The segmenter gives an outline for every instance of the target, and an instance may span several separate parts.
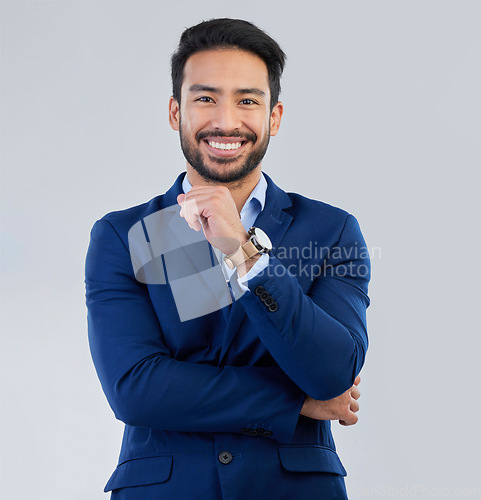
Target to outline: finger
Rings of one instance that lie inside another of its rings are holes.
[[[353,386],[352,390],[351,391],[351,397],[357,400],[360,397],[361,393],[361,392],[357,386]]]
[[[189,227],[195,230],[196,231],[200,231],[203,227],[203,226],[199,220],[198,220],[191,222],[193,221],[188,222]]]
[[[198,221],[202,228],[203,229],[205,229],[207,225],[208,221],[209,220],[205,217],[201,215],[198,217]]]
[[[350,413],[349,417],[342,420],[339,420],[339,423],[344,426],[348,426],[356,424],[358,422],[358,418],[356,414],[351,412]]]
[[[181,208],[179,215],[182,217],[184,217],[183,209],[185,197],[184,193],[177,196],[177,201]]]
[[[224,186],[211,186],[197,185],[193,185],[187,194],[205,194],[209,196],[213,195],[217,195],[220,193],[224,195],[229,195],[230,193],[229,189]]]
[[[358,386],[361,380],[361,379],[360,375],[359,375],[355,378],[354,385]]]
[[[352,398],[350,406],[350,410],[353,412],[357,412],[358,411],[360,407],[358,402]]]
[[[220,200],[223,201],[222,197],[217,193],[211,194],[213,193],[201,192],[195,192],[189,191],[185,196],[185,200],[195,200],[199,204],[204,204],[209,203],[216,202]]]
[[[191,224],[192,229],[194,229],[195,231],[199,231],[204,228],[203,227],[202,223],[198,220],[192,225]]]
[[[207,218],[200,214],[199,206],[197,196],[196,198],[188,197],[184,194],[180,194],[177,198],[178,203],[181,205],[181,209],[179,215],[185,219],[191,228],[197,231],[201,229],[205,229],[207,225]]]
[[[195,219],[196,220],[200,220],[202,227],[207,222],[209,214],[212,210],[211,211],[212,203],[212,198],[208,196],[205,197],[201,196],[189,196],[191,191],[185,196],[183,204],[182,212],[188,221],[193,223]]]
[[[193,217],[187,218],[189,217],[185,217],[186,221],[190,227],[196,231],[203,229],[204,225],[201,220],[202,219],[198,218],[194,219]]]
[[[196,231],[200,231],[203,227],[202,223],[198,219],[194,221],[190,220],[191,221],[188,221],[189,228],[190,227]]]
[[[185,198],[182,208],[182,212],[183,216],[191,228],[198,230],[203,226],[199,221],[199,213],[197,204],[195,200]]]

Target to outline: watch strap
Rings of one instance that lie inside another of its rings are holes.
[[[225,262],[230,269],[233,269],[243,263],[250,259],[259,252],[259,251],[252,241],[248,240],[245,244],[241,246],[235,251],[229,255],[225,256],[224,259]]]

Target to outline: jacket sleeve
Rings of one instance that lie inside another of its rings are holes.
[[[85,277],[89,343],[94,364],[104,392],[116,418],[129,425],[149,427],[168,431],[217,432],[242,432],[243,428],[262,428],[273,433],[271,438],[288,443],[294,433],[305,395],[279,367],[220,367],[181,361],[172,358],[162,338],[162,332],[146,286],[135,279],[128,250],[110,222],[104,218],[94,223],[86,259]]]
[[[256,320],[258,336],[282,369],[305,393],[318,400],[328,400],[341,394],[351,387],[363,365],[368,345],[366,321],[366,310],[370,302],[367,294],[370,277],[370,260],[367,248],[358,223],[354,216],[347,214],[342,231],[336,244],[331,248],[325,261],[316,267],[309,267],[308,271],[317,272],[308,293],[304,293],[296,278],[276,257],[272,256],[266,269],[248,282],[250,293],[245,293],[241,300],[247,315]],[[272,300],[277,305],[268,307]]]

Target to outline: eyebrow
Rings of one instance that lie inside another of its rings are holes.
[[[190,92],[195,92],[199,91],[210,92],[215,93],[220,95],[224,93],[221,89],[201,84],[193,84],[189,89]],[[264,97],[266,94],[265,92],[257,88],[240,88],[235,90],[235,94],[237,95],[252,94]]]

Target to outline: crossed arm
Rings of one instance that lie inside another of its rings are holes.
[[[110,222],[102,219],[93,226],[86,264],[86,294],[88,310],[89,341],[95,366],[104,391],[116,417],[130,425],[145,426],[164,430],[202,432],[239,432],[245,427],[262,426],[273,430],[273,438],[288,443],[296,427],[299,414],[318,419],[338,419],[346,424],[355,423],[359,393],[355,384],[350,383],[327,401],[319,401],[318,393],[306,397],[305,380],[294,380],[280,363],[278,367],[229,366],[218,367],[181,361],[172,358],[167,347],[162,341],[162,332],[146,286],[135,280],[128,250]]]
[[[370,277],[370,263],[368,251],[358,223],[353,215],[337,213],[337,227],[341,226],[338,238],[322,263],[322,268],[316,269],[319,263],[317,259],[310,259],[311,286],[306,294],[295,276],[274,256],[270,256],[268,266],[248,281],[248,288],[253,292],[260,289],[267,292],[280,307],[268,314],[257,293],[246,293],[240,300],[261,341],[285,373],[307,394],[317,400],[329,400],[341,395],[352,386],[363,365],[368,345],[366,322],[366,310],[369,305],[369,299],[367,294]],[[203,232],[209,242],[226,254],[230,254],[236,244],[243,245],[249,237],[242,224],[231,192],[224,186],[193,186],[187,194],[181,194],[176,198],[182,207],[180,214],[192,229]],[[315,213],[310,213],[307,219],[297,232],[300,241],[305,241],[305,233],[312,230],[308,222],[317,223]],[[249,261],[246,267],[241,266],[238,271],[241,275],[249,271]],[[295,240],[291,240],[289,246],[296,245]],[[317,217],[324,217],[319,211]],[[308,210],[317,210],[314,206]]]

